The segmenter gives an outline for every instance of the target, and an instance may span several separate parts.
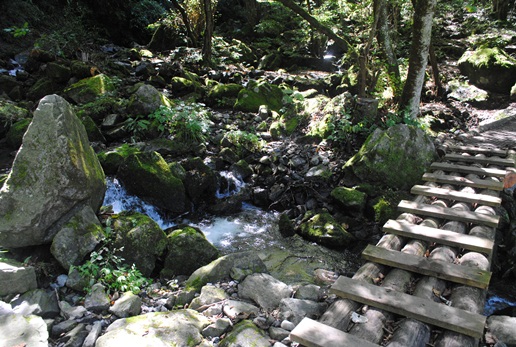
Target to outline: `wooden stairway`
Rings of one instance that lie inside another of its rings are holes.
[[[464,287],[470,287],[485,295],[491,276],[489,270],[494,244],[494,232],[500,220],[493,209],[502,203],[498,193],[504,188],[503,179],[509,171],[514,171],[514,153],[503,149],[457,146],[449,148],[442,161],[433,163],[429,168],[434,172],[423,174],[424,185],[415,185],[410,192],[417,195],[415,201],[401,201],[397,208],[403,214],[396,220],[390,220],[382,227],[389,241],[380,240],[377,246],[368,245],[362,253],[362,258],[368,261],[353,278],[339,277],[329,291],[346,300],[333,304],[319,322],[306,318],[290,333],[291,340],[309,347],[358,346],[378,346],[381,340],[370,342],[372,338],[365,340],[347,332],[351,314],[362,304],[392,313],[397,317],[406,317],[432,326],[443,334],[448,331],[471,337],[476,343],[483,336],[486,317],[474,311],[474,308],[454,307],[454,303],[443,298],[420,297],[379,285],[376,277],[380,271],[397,270],[444,280],[459,291]],[[469,264],[463,265],[440,259],[430,259],[428,250],[423,256],[403,253],[400,245],[395,245],[400,240],[420,240],[424,243],[455,248],[463,254],[474,251],[487,261],[487,268],[473,267]],[[428,223],[415,224],[426,218]],[[437,297],[441,292],[431,289]],[[393,346],[400,346],[404,343],[394,343]],[[384,339],[383,344],[390,342]]]

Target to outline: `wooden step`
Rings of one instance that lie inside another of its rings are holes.
[[[500,217],[477,213],[469,211],[462,211],[450,208],[446,208],[432,205],[413,202],[412,201],[402,200],[398,206],[398,210],[419,215],[428,216],[448,220],[471,223],[488,226],[489,227],[497,227]]]
[[[431,173],[425,173],[422,179],[425,181],[447,184],[455,185],[464,186],[483,189],[489,189],[499,191],[503,190],[503,182],[498,182],[493,180],[487,179],[470,179],[463,177]]]
[[[460,151],[475,154],[482,154],[494,156],[506,157],[508,153],[508,149],[489,148],[469,146],[449,146],[448,149],[454,151]]]
[[[467,235],[447,230],[428,227],[421,225],[415,225],[403,221],[389,220],[383,226],[383,232],[414,239],[422,240],[448,246],[455,247],[486,254],[490,256],[493,250],[494,242],[485,238]]]
[[[496,177],[505,177],[506,173],[506,170],[497,169],[491,168],[481,168],[473,166],[454,164],[442,162],[435,162],[431,164],[430,169],[436,170],[440,170],[448,172],[454,172],[468,174],[473,174],[481,176]]]
[[[501,198],[492,196],[491,195],[481,194],[466,193],[452,190],[448,189],[438,188],[421,185],[416,185],[411,188],[411,193],[417,195],[421,195],[435,197],[449,200],[456,201],[471,203],[477,203],[480,205],[497,206],[501,206]]]
[[[402,269],[408,271],[438,278],[452,282],[466,285],[478,288],[485,289],[488,287],[491,276],[490,272],[465,266],[463,266],[439,260],[434,260],[424,257],[386,249],[372,245],[368,245],[362,253],[362,258],[372,262]]]
[[[506,167],[514,167],[514,162],[512,159],[508,159],[496,157],[487,157],[467,156],[459,154],[446,154],[443,159],[444,160],[464,162],[473,163],[477,163],[487,165],[494,165]]]
[[[295,342],[297,342],[306,347],[337,347],[350,346],[379,347],[379,345],[375,344],[339,330],[308,318],[303,318],[303,319],[290,334],[290,339]]]
[[[344,298],[349,299],[417,320],[429,324],[477,338],[482,338],[487,317],[473,313],[403,293],[387,289],[363,282],[357,281],[346,277],[340,276],[332,286],[330,292]]]

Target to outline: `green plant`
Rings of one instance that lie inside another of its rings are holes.
[[[138,116],[130,117],[126,120],[124,124],[124,128],[132,134],[131,138],[134,140],[137,140],[142,138],[144,134],[149,128],[151,123],[149,120],[145,119],[140,115],[136,115]]]
[[[3,29],[5,32],[9,33],[14,37],[16,38],[26,36],[30,31],[29,27],[28,22],[25,22],[22,27],[19,27],[15,26]]]
[[[226,133],[225,138],[228,141],[236,147],[236,151],[240,154],[245,154],[246,150],[248,152],[254,153],[258,152],[263,148],[264,144],[263,140],[257,135],[253,133],[248,132],[239,130],[233,130]]]

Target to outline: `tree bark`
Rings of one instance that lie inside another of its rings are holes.
[[[205,19],[205,26],[203,46],[202,50],[203,64],[207,66],[211,65],[212,49],[212,39],[214,27],[213,14],[213,10],[211,0],[203,0],[203,4]]]
[[[417,0],[415,8],[414,17],[412,45],[409,60],[409,66],[407,79],[404,87],[399,105],[399,109],[403,112],[407,112],[410,119],[414,119],[418,116],[420,99],[425,77],[425,72],[428,62],[428,57],[431,40],[432,22],[437,0]]]
[[[369,52],[373,42],[374,38],[376,35],[376,31],[379,20],[380,13],[378,9],[381,4],[382,0],[375,0],[373,4],[373,18],[374,18],[370,33],[368,40],[360,54],[359,62],[359,66],[358,95],[361,99],[366,97],[367,82],[368,68],[367,70]]]
[[[304,19],[315,29],[334,41],[343,51],[347,52],[349,44],[342,38],[334,33],[331,29],[325,26],[319,22],[316,18],[312,16],[292,0],[277,0],[285,6]]]

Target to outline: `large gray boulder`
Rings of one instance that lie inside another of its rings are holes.
[[[17,154],[10,174],[0,191],[0,245],[7,248],[12,248],[51,243],[57,232],[80,210],[85,206],[89,206],[93,211],[97,211],[103,200],[105,189],[105,176],[94,152],[89,143],[84,127],[73,111],[68,102],[56,95],[49,95],[41,100],[34,114],[33,120],[24,137],[22,146]]]
[[[37,282],[35,270],[32,266],[26,267],[22,264],[12,260],[5,260],[0,262],[0,297],[10,294],[24,293],[30,290],[37,288]]]
[[[24,316],[20,314],[13,314],[0,316],[0,347],[24,346],[37,347],[47,347],[49,334],[48,333],[47,326],[43,318],[34,315]]]
[[[142,84],[131,97],[129,101],[128,110],[131,114],[138,115],[142,115],[146,116],[152,113],[156,110],[161,106],[171,106],[171,101],[154,87],[150,85],[146,84]]]
[[[274,309],[278,307],[282,299],[290,297],[294,290],[286,284],[265,273],[257,273],[247,276],[245,279],[238,287],[238,292],[240,297],[246,299],[251,299],[265,309],[270,310]]]
[[[432,139],[424,131],[413,126],[398,124],[386,130],[377,129],[368,138],[357,154],[350,159],[344,166],[343,170],[350,170],[362,181],[398,189],[407,189],[419,182],[426,168],[438,157]]]

